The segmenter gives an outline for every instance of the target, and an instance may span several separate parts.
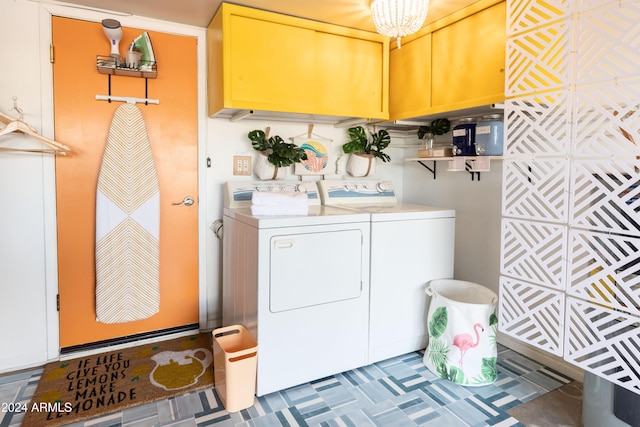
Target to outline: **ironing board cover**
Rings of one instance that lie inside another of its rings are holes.
[[[98,178],[96,209],[96,309],[97,321],[108,324],[129,322],[147,318],[159,312],[160,297],[159,274],[159,247],[160,199],[158,177],[143,117],[137,105],[127,103],[118,107],[112,120]]]

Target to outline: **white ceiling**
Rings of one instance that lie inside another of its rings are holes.
[[[108,11],[141,16],[200,27],[207,27],[222,0],[64,0],[65,3]],[[370,14],[369,5],[371,0],[234,0],[233,3],[276,12],[369,31],[375,31]],[[479,0],[430,0],[429,13],[425,24],[432,22],[474,3]],[[38,0],[44,2],[48,0]]]

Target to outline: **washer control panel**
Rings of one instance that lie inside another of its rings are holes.
[[[322,204],[327,205],[371,204],[397,204],[397,199],[392,181],[358,180],[320,180],[318,184]]]
[[[294,193],[301,192],[307,194],[309,206],[320,205],[320,199],[316,182],[312,181],[229,181],[225,182],[224,203],[224,208],[233,208],[250,207],[253,192],[265,192]]]

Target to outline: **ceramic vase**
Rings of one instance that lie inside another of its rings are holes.
[[[280,168],[275,166],[268,161],[268,156],[266,152],[261,152],[256,160],[254,168],[254,172],[260,180],[271,180],[284,179],[286,174],[285,168]]]
[[[373,155],[369,154],[354,153],[350,155],[347,164],[347,171],[351,176],[356,177],[364,177],[372,175],[375,173],[376,159]]]

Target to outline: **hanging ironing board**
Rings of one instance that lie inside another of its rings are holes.
[[[98,179],[96,209],[96,309],[97,321],[108,324],[129,322],[148,318],[159,311],[160,298],[159,275],[159,249],[160,199],[158,177],[143,117],[138,107],[134,104],[125,103],[118,107],[114,114],[102,160]]]

